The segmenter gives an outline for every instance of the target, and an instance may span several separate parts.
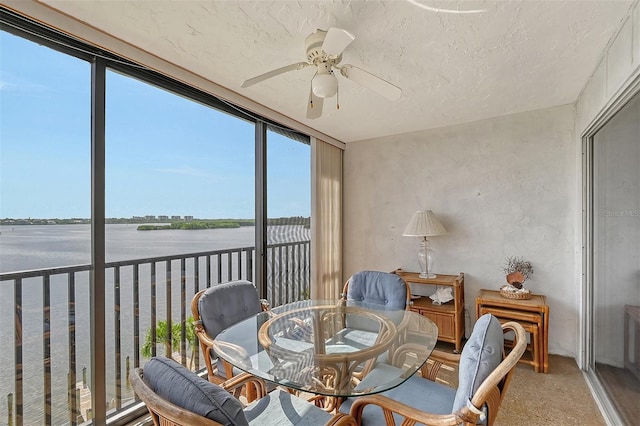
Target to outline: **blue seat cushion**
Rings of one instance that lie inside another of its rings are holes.
[[[346,328],[341,330],[334,336],[327,340],[325,344],[329,345],[340,344],[352,347],[356,350],[360,350],[372,347],[375,343],[378,337],[378,333],[370,331]]]
[[[403,313],[406,309],[407,293],[407,286],[403,279],[396,274],[377,271],[362,271],[350,276],[346,297],[347,306],[356,306],[383,311],[398,325],[404,317]],[[371,318],[364,318],[359,315],[346,315],[345,324],[346,328],[368,331],[375,333],[379,332],[379,324]]]
[[[455,389],[449,387],[418,376],[413,376],[400,385],[392,389],[380,394],[389,398],[425,412],[436,414],[451,414],[455,395]],[[363,410],[362,426],[387,426],[381,408],[373,405],[369,405]],[[340,412],[348,413],[355,398],[349,398],[344,401],[340,408]],[[402,420],[401,416],[393,415],[397,425],[401,424]]]
[[[310,403],[278,388],[264,397],[257,400],[245,408],[245,413],[250,425],[261,426],[287,426],[291,425],[302,426],[316,426],[326,424],[332,417],[332,415]]]
[[[228,392],[219,386],[215,385],[200,377],[180,364],[168,358],[154,357],[144,365],[143,377],[148,386],[158,395],[164,399],[186,410],[215,421],[224,425],[234,425],[241,426],[248,425],[241,403]]]
[[[490,314],[485,314],[478,319],[468,340],[465,344],[460,358],[459,371],[459,382],[453,407],[454,412],[465,406],[468,400],[470,400],[481,384],[500,363],[502,359],[504,344],[503,330],[498,319]]]
[[[377,271],[361,271],[350,277],[347,289],[347,300],[358,302],[365,306],[374,307],[378,309],[393,310],[403,310],[406,308],[407,290],[406,284],[402,278],[396,274]]]
[[[244,280],[239,280],[216,285],[206,290],[201,296],[198,302],[198,309],[204,328],[209,336],[213,339],[223,330],[230,326],[248,318],[258,313],[262,310],[257,291],[251,282]]]

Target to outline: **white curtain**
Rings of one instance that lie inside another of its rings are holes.
[[[311,195],[311,298],[316,299],[338,300],[342,289],[342,175],[343,151],[339,148],[312,137],[311,142],[311,180],[312,184]]]

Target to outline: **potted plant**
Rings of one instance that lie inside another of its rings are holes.
[[[505,273],[507,284],[500,287],[500,292],[503,297],[514,299],[529,299],[531,296],[531,291],[524,287],[524,282],[533,275],[534,270],[530,262],[521,257],[507,257],[503,271]]]

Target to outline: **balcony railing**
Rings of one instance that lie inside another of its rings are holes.
[[[89,328],[89,275],[92,265],[80,265],[0,274],[0,293],[5,304],[10,294],[14,302],[13,337],[8,324],[3,324],[4,349],[0,349],[0,362],[10,366],[10,340],[14,339],[14,382],[10,381],[5,368],[0,386],[7,403],[0,405],[0,424],[20,426],[24,424],[80,424],[92,417],[90,404],[91,356]],[[195,370],[205,368],[200,363],[198,346],[190,327],[190,301],[197,291],[224,282],[239,279],[253,280],[254,247],[232,249],[121,261],[107,263],[105,269],[107,325],[106,329],[107,391],[110,417],[136,402],[128,381],[129,371],[144,362],[144,353],[153,356],[164,348],[164,354]],[[268,245],[266,261],[268,273],[266,286],[257,290],[274,306],[310,297],[310,245],[308,241]]]

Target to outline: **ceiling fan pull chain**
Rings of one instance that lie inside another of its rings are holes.
[[[336,108],[338,111],[340,107],[339,104],[339,85],[336,89]]]

